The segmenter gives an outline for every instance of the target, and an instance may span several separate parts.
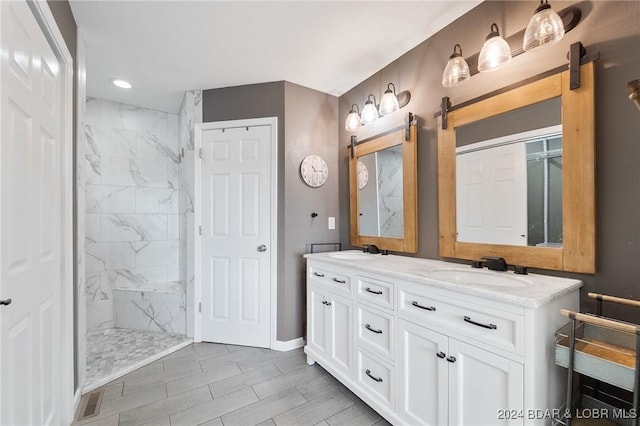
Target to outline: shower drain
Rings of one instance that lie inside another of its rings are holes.
[[[78,421],[93,417],[99,414],[101,404],[103,396],[104,391],[94,391],[83,397],[83,401],[81,404],[80,410],[78,411],[79,415],[77,419]]]

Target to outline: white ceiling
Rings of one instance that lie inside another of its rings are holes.
[[[87,40],[87,90],[89,96],[170,112],[178,111],[184,90],[206,89],[284,80],[337,96],[341,95],[391,62],[478,4],[482,1],[287,1],[104,1],[70,0],[76,22]],[[115,78],[127,79],[134,87],[128,91],[114,87],[110,81]]]

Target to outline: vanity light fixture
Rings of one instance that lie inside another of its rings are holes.
[[[378,112],[376,108],[375,97],[373,94],[369,94],[361,115],[361,123],[364,125],[373,122],[379,118]],[[372,102],[371,97],[374,97]]]
[[[491,31],[486,38],[486,40],[480,52],[478,60],[478,70],[481,72],[488,72],[493,71],[510,62],[512,57],[510,48],[505,39],[500,36],[497,24],[492,23],[491,27]]]
[[[132,85],[128,82],[124,80],[120,79],[114,79],[113,81],[112,79],[112,84],[120,88],[127,89],[133,88],[132,87]]]
[[[563,38],[565,31],[564,25],[562,20],[556,12],[552,10],[547,0],[540,0],[540,4],[536,9],[534,14],[530,20],[525,32],[522,46],[524,51],[528,51],[538,49],[547,45],[551,45],[556,43]]]
[[[353,132],[359,129],[362,125],[360,116],[359,112],[359,108],[357,104],[353,104],[345,122],[345,130]]]
[[[384,115],[390,114],[400,109],[398,99],[395,92],[395,85],[389,82],[387,88],[381,100],[379,107],[379,114]]]
[[[456,44],[444,70],[442,78],[442,85],[448,88],[469,81],[470,75],[469,67],[462,54],[461,45]]]

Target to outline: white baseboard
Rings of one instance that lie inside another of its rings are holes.
[[[301,337],[299,338],[287,341],[283,341],[275,340],[272,344],[271,349],[278,351],[289,351],[305,346],[305,339]]]

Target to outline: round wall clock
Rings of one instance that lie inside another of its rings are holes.
[[[358,189],[362,189],[367,185],[369,176],[368,175],[368,170],[365,164],[358,160],[357,165],[357,169]]]
[[[316,155],[309,155],[302,160],[300,167],[300,174],[305,183],[311,187],[320,187],[328,180],[328,168],[324,159]]]

